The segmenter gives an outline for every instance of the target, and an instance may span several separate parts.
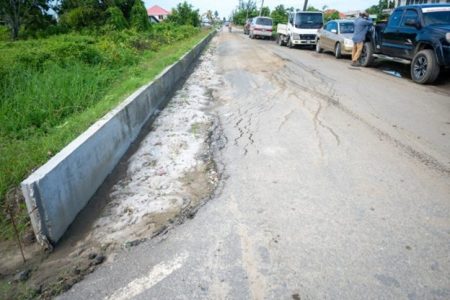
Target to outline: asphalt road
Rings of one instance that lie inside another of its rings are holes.
[[[349,67],[349,60],[335,60],[333,56],[310,51],[280,47],[269,41],[251,40],[237,32],[221,32],[213,41],[217,58],[217,74],[224,84],[213,93],[217,103],[211,110],[220,120],[225,143],[215,158],[223,173],[221,184],[214,198],[203,207],[194,218],[156,239],[122,252],[65,294],[60,299],[397,299],[450,299],[450,87],[448,78],[443,78],[437,86],[419,86],[408,79],[387,75],[379,69],[357,69]]]

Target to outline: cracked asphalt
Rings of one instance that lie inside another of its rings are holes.
[[[152,240],[120,253],[59,298],[69,299],[450,299],[450,85],[446,77],[435,87],[415,85],[409,79],[392,77],[376,69],[357,69],[349,67],[349,60],[335,60],[333,56],[305,50],[283,48],[270,41],[250,40],[240,32],[221,32],[214,39],[216,75],[222,84],[212,92],[214,103],[209,112],[217,117],[220,125],[215,134],[216,160],[221,176],[220,184],[213,198],[189,221]]]

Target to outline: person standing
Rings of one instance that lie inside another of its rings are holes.
[[[354,34],[352,39],[354,44],[352,51],[352,59],[351,66],[360,66],[359,59],[361,55],[366,35],[369,29],[372,25],[372,20],[368,19],[368,15],[366,12],[362,12],[359,17],[355,20],[354,25]]]

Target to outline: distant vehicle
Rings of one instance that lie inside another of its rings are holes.
[[[245,24],[244,25],[244,34],[247,34],[248,35],[250,31],[250,27],[253,19],[252,18],[248,18],[250,19],[247,19]]]
[[[437,4],[428,4],[424,5],[414,5],[397,7],[392,13],[386,26],[377,26],[368,33],[360,61],[362,66],[371,66],[375,58],[383,59],[406,64],[410,64],[410,71],[412,80],[417,83],[422,84],[431,83],[435,81],[443,68],[450,68],[450,4],[445,4],[441,5]]]
[[[272,38],[272,30],[273,22],[271,18],[267,17],[254,17],[252,21],[250,26],[249,33],[249,37],[253,39],[257,37],[266,38]]]
[[[318,31],[323,25],[323,12],[318,12],[302,11],[300,12],[294,12],[289,14],[288,24],[278,24],[277,29],[277,41],[280,46],[286,45],[291,48],[300,45],[309,45],[314,46],[316,43],[316,39]]]
[[[225,27],[227,27],[231,24],[230,23],[229,21],[225,21],[224,24]]]
[[[208,21],[202,21],[201,26],[206,28],[210,28],[212,27],[212,23]]]
[[[353,43],[352,38],[354,31],[354,21],[350,20],[332,20],[325,24],[323,28],[319,30],[316,42],[316,50],[319,54],[324,51],[330,51],[334,53],[336,58],[340,58],[344,55],[351,55],[353,47]]]

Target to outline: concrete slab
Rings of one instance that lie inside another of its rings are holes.
[[[153,119],[159,110],[169,101],[168,97],[177,84],[188,72],[192,64],[199,56],[212,37],[213,33],[200,42],[177,62],[164,70],[157,78],[147,85],[140,88],[116,108],[107,114],[21,183],[22,188],[31,222],[38,241],[41,245],[50,247],[59,240],[76,216],[85,206],[128,149],[130,145],[136,138],[144,125]]]

